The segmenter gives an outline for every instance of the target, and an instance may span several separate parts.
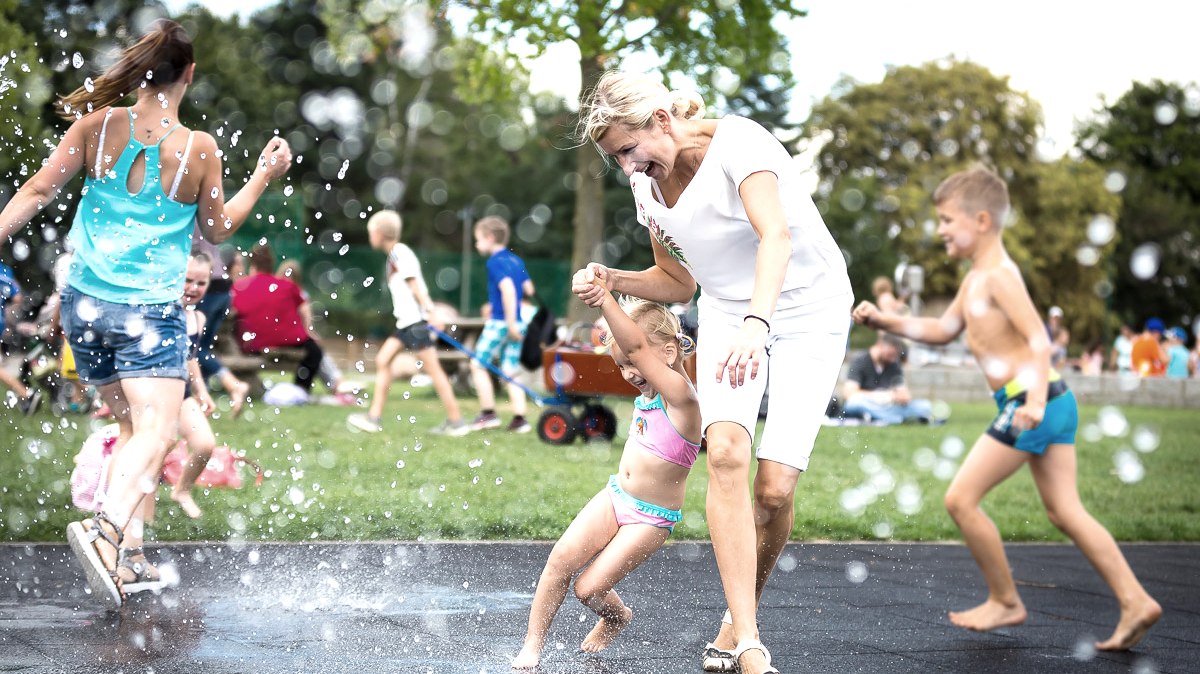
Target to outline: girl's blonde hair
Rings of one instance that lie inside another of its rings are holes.
[[[656,78],[650,75],[623,72],[611,70],[604,73],[595,86],[582,100],[576,131],[576,138],[580,144],[590,142],[599,149],[597,142],[613,125],[635,130],[645,128],[652,123],[654,112],[659,109],[667,110],[674,118],[685,120],[704,117],[705,109],[703,100],[696,92],[682,90],[670,91]]]
[[[695,341],[682,333],[681,325],[677,316],[662,304],[638,298],[625,297],[620,302],[621,309],[642,329],[651,342],[662,344],[675,344],[683,355],[687,355],[695,351]],[[603,346],[611,347],[615,339],[606,326],[602,339]]]
[[[77,119],[90,112],[113,104],[133,93],[141,86],[165,87],[179,80],[194,61],[192,41],[181,25],[168,19],[158,19],[141,39],[123,51],[119,59],[94,81],[90,91],[85,85],[58,99],[57,114],[67,120]]]

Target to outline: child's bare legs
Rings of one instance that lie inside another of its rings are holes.
[[[532,668],[538,664],[550,624],[565,598],[572,576],[611,541],[618,531],[614,513],[607,490],[601,490],[578,514],[554,546],[538,581],[531,609],[526,638],[521,650],[512,662],[512,668]]]
[[[183,396],[184,381],[177,379],[144,377],[125,379],[99,387],[101,396],[116,414],[121,433],[110,464],[107,494],[104,511],[119,527],[125,528],[141,513],[142,499],[156,491],[162,462],[169,443],[176,433],[178,416]],[[114,568],[117,552],[106,545],[97,547],[97,551],[107,567]],[[138,547],[141,534],[140,530],[130,531],[121,548]]]
[[[495,397],[494,390],[490,376],[490,372],[472,359],[470,366],[472,381],[476,390],[482,410],[495,410]]]
[[[216,440],[208,421],[196,400],[190,397],[184,400],[180,415],[180,434],[186,443],[189,455],[178,481],[170,493],[171,499],[178,503],[186,515],[194,519],[200,517],[201,511],[191,493],[196,480],[203,471],[212,455]]]
[[[247,400],[247,396],[250,390],[249,384],[237,378],[231,371],[226,368],[222,368],[218,373],[218,378],[221,384],[225,389],[230,397],[231,403],[231,413],[234,418],[238,417],[241,413]]]
[[[983,497],[998,484],[1011,475],[1027,461],[1030,455],[984,435],[978,439],[952,481],[945,497],[945,506],[961,531],[965,541],[983,575],[988,588],[988,599],[982,604],[964,612],[949,612],[950,621],[958,626],[980,632],[1023,623],[1028,616],[1016,589],[1000,535],[995,525],[979,506]]]
[[[519,385],[515,383],[508,383],[506,388],[509,396],[514,416],[523,417],[527,416],[527,401],[524,389]],[[516,377],[519,373],[505,373],[512,377]]]
[[[393,336],[389,336],[382,344],[375,360],[376,367],[375,388],[368,414],[369,418],[373,420],[378,420],[382,418],[387,396],[393,379],[391,368],[392,362],[401,351],[403,346],[400,340]]]
[[[575,581],[575,592],[580,601],[599,615],[600,619],[581,644],[581,650],[587,652],[598,652],[606,648],[631,621],[633,613],[622,601],[613,587],[652,555],[665,542],[670,532],[666,529],[644,524],[631,524],[618,529],[617,534]]]
[[[418,351],[417,355],[422,364],[420,369],[424,370],[430,377],[436,393],[446,412],[448,421],[455,423],[462,421],[461,411],[451,383],[447,374],[442,367],[435,347],[429,346]]]
[[[1079,499],[1076,478],[1076,458],[1074,445],[1051,445],[1043,455],[1030,461],[1031,471],[1051,522],[1072,540],[1114,592],[1120,606],[1120,619],[1112,635],[1106,640],[1095,645],[1099,650],[1126,650],[1135,645],[1161,616],[1161,607],[1145,590],[1137,579],[1110,533],[1090,515]]]
[[[0,383],[12,390],[19,398],[28,398],[30,395],[30,390],[15,376],[1,366],[0,367]]]

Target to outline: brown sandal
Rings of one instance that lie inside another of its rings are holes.
[[[97,541],[102,540],[113,548],[119,554],[120,544],[123,539],[123,531],[105,513],[99,512],[90,520],[70,523],[67,528],[67,538],[72,550],[82,565],[92,594],[111,609],[120,608],[125,596],[114,560],[114,565],[111,569],[104,562],[97,548]],[[111,528],[112,534],[104,528],[105,523]]]
[[[120,549],[116,573],[120,580],[121,588],[126,595],[147,591],[158,591],[166,586],[158,569],[147,560],[142,547]]]

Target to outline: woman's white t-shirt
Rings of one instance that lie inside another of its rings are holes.
[[[422,312],[417,300],[408,284],[408,279],[415,278],[422,288],[426,288],[419,261],[412,250],[407,245],[397,242],[389,253],[386,265],[386,275],[388,288],[392,297],[393,309],[397,328],[404,328],[424,320]]]
[[[654,180],[639,172],[630,177],[639,223],[647,227],[652,237],[693,275],[704,297],[731,308],[749,302],[754,286],[756,254],[761,241],[750,223],[738,190],[743,180],[755,172],[768,171],[778,176],[779,193],[791,235],[792,252],[776,311],[799,308],[852,293],[843,256],[801,181],[801,171],[781,143],[766,129],[750,119],[729,115],[720,120],[697,172],[674,206],[669,209],[662,201]]]

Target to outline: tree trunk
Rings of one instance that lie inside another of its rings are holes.
[[[573,221],[574,239],[572,254],[572,272],[584,267],[590,262],[608,262],[603,257],[601,246],[603,241],[604,221],[604,194],[603,161],[589,141],[576,148],[576,171],[579,177],[575,200],[575,209]],[[581,59],[582,91],[589,91],[603,72],[599,57],[585,58]],[[571,322],[588,321],[593,319],[597,312],[576,301],[569,301],[567,319]]]

